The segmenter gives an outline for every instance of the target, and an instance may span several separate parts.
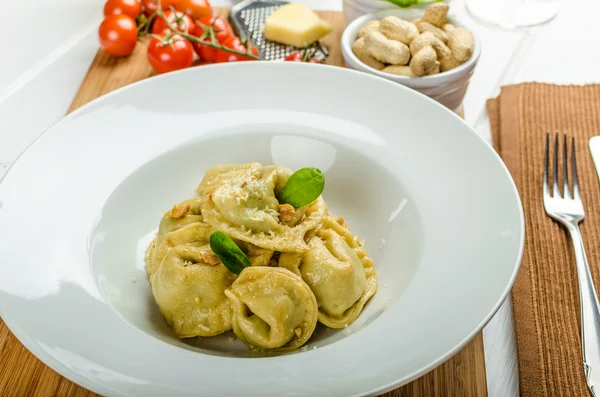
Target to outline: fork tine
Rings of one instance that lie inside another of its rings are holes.
[[[563,153],[563,178],[564,182],[563,185],[563,194],[565,198],[570,199],[571,197],[568,180],[568,147],[567,134],[564,134]]]
[[[555,137],[554,144],[553,167],[553,197],[561,197],[558,181],[558,132],[556,132]]]
[[[549,197],[550,195],[548,185],[548,177],[549,155],[549,132],[547,132],[545,142],[544,162],[543,175],[543,192],[544,198]]]
[[[578,182],[578,178],[576,160],[576,153],[575,140],[573,136],[572,141],[572,174],[574,193],[574,199],[577,200],[581,200],[580,191]]]

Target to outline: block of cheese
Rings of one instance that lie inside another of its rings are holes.
[[[302,4],[290,3],[281,7],[274,12],[266,19],[264,27],[264,35],[266,39],[300,48],[305,48],[327,34],[332,31],[332,25],[328,22],[321,19],[310,9]]]

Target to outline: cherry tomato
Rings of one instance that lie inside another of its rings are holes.
[[[233,30],[229,23],[224,19],[220,17],[205,16],[197,20],[198,24],[197,25],[201,24],[205,26],[212,26],[215,31],[215,36],[220,43],[224,42],[229,38],[234,36]],[[201,35],[204,31],[203,29],[199,31]]]
[[[298,62],[302,62],[315,63],[320,64],[321,62],[316,59],[311,55],[308,52],[294,51],[288,55],[284,60],[287,61]]]
[[[105,3],[104,10],[104,16],[113,15],[127,15],[135,19],[141,12],[142,7],[140,0],[109,0]]]
[[[142,0],[142,4],[145,15],[148,17],[152,16],[157,10],[158,6],[157,7],[158,0]],[[172,7],[177,8],[177,4],[178,0],[161,0],[161,6],[164,11],[168,10]]]
[[[215,32],[215,37],[219,43],[223,43],[228,39],[234,36],[230,25],[226,21],[221,18],[205,17],[198,20],[198,22],[205,26],[212,25]],[[207,62],[215,62],[218,50],[212,47],[193,42],[192,43],[195,51],[201,59]],[[191,33],[191,34],[197,37],[201,37],[204,33],[204,28],[197,23]],[[210,42],[210,38],[208,36],[205,41]]]
[[[167,19],[172,26],[176,27],[179,31],[183,32],[188,33],[192,31],[195,25],[191,18],[187,15],[182,12],[178,11],[174,13],[170,10],[165,10],[164,14]],[[152,29],[152,33],[157,34],[167,33],[171,31],[168,27],[164,19],[160,17],[156,17]]]
[[[160,74],[186,68],[192,66],[193,60],[193,48],[189,41],[178,35],[163,34],[160,38],[153,37],[148,46],[148,58],[149,62],[155,71]]]
[[[137,41],[137,28],[135,20],[131,17],[126,15],[108,15],[101,24],[98,32],[99,36],[100,46],[106,53],[112,56],[125,56],[132,53]]]
[[[216,63],[231,62],[252,60],[254,59],[247,56],[230,53],[222,50],[218,50],[216,58]],[[246,48],[238,37],[231,37],[221,44],[225,47],[241,52],[246,52]],[[260,56],[256,47],[252,47],[251,53],[256,56]]]
[[[179,0],[178,3],[177,9],[183,11],[189,15],[194,19],[200,18],[206,16],[212,16],[212,9],[208,0]]]
[[[286,61],[301,62],[303,61],[302,57],[302,53],[299,51],[295,51],[286,56],[284,60]]]
[[[193,45],[194,51],[199,55],[200,59],[206,62],[215,62],[218,50],[215,48],[204,45],[194,42],[192,42],[192,47]],[[195,36],[199,37],[203,34],[191,33]],[[204,41],[209,42],[212,40],[209,38],[205,38]],[[196,26],[196,31],[198,30],[199,26]]]

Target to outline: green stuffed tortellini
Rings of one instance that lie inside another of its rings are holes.
[[[293,252],[306,251],[308,247],[304,239],[307,232],[318,226],[326,212],[326,205],[321,196],[305,207],[297,209],[289,207],[294,214],[288,219],[281,217],[281,207],[277,198],[292,173],[289,169],[277,166],[263,166],[257,163],[251,163],[243,167],[218,166],[216,171],[207,170],[207,175],[214,175],[210,178],[203,180],[197,191],[202,195],[201,210],[205,221],[215,229],[223,232],[232,238],[244,241],[269,250],[285,252]]]
[[[303,253],[282,253],[278,263],[280,267],[286,268],[298,275],[308,284],[316,296],[319,307],[319,322],[331,328],[342,328],[346,327],[356,320],[368,300],[375,294],[377,287],[377,279],[373,263],[362,246],[347,228],[343,220],[338,220],[332,216],[326,216],[322,226],[313,236],[309,237],[309,250]]]
[[[232,307],[224,292],[234,281],[237,276],[228,271],[226,267],[220,262],[215,263],[210,258],[210,247],[202,242],[193,242],[178,245],[168,250],[157,270],[152,274],[150,280],[154,297],[162,315],[177,337],[184,338],[199,336],[207,337],[216,335],[231,329]]]
[[[276,267],[255,266],[244,269],[236,280],[225,293],[232,303],[233,309],[232,324],[235,335],[253,350],[291,350],[299,348],[306,343],[314,331],[317,323],[318,313],[317,301],[313,293],[300,277],[285,269]]]

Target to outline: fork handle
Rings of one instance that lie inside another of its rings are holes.
[[[576,260],[580,297],[581,323],[581,332],[584,370],[588,385],[595,397],[600,391],[600,306],[589,268],[579,227],[578,222],[568,222],[568,229],[572,238]]]

